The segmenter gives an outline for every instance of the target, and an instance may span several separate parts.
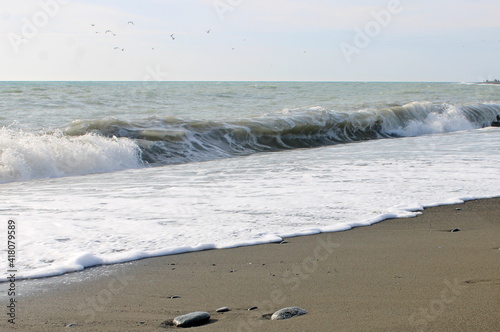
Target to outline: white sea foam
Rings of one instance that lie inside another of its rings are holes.
[[[427,206],[456,203],[475,198],[500,196],[500,181],[498,177],[500,131],[496,128],[479,128],[489,125],[499,112],[498,90],[494,86],[426,83],[274,83],[272,88],[252,88],[246,83],[157,83],[146,86],[141,83],[0,83],[2,110],[0,140],[0,219],[15,220],[17,228],[16,276],[22,278],[53,276],[103,264],[119,263],[148,257],[194,251],[280,241],[283,237],[346,230],[375,223],[388,218],[416,216]],[[138,146],[143,138],[114,138],[112,131],[117,128],[116,135],[149,136],[147,152],[155,157],[165,133],[169,135],[165,158],[171,158],[173,153],[188,160],[208,160],[202,155],[195,155],[191,147],[204,148],[208,154],[218,151],[225,158],[228,145],[239,152],[237,137],[251,136],[251,122],[265,122],[248,141],[256,141],[256,148],[265,151],[273,141],[291,145],[294,137],[309,139],[306,145],[326,132],[312,127],[305,120],[312,119],[314,124],[325,124],[327,112],[331,117],[335,129],[338,123],[343,131],[332,133],[332,137],[378,138],[379,129],[404,138],[375,140],[305,149],[286,150],[275,153],[258,153],[244,157],[231,154],[232,158],[159,167],[143,167]],[[82,133],[37,133],[5,127],[18,120],[21,128],[62,128],[76,119],[85,127]],[[216,144],[220,128],[210,126],[216,122],[235,126],[235,131]],[[177,131],[165,127],[186,118]],[[88,133],[106,128],[108,138]],[[186,145],[173,144],[182,140],[185,132],[189,138]],[[285,135],[275,129],[280,126],[292,129]],[[1,227],[0,238],[6,239],[7,227]],[[206,119],[202,125],[188,119]],[[5,272],[7,260],[3,260],[0,269]],[[296,130],[302,123],[306,131]]]
[[[389,129],[388,131],[400,136],[416,136],[440,133],[444,133],[479,128],[481,124],[470,122],[466,117],[461,109],[452,105],[445,105],[445,108],[440,112],[432,111],[437,107],[430,102],[422,103],[414,103],[405,105],[405,107],[411,109],[415,112],[420,112],[422,116],[409,121],[404,127],[400,127],[396,129]]]
[[[95,265],[118,263],[148,257],[217,248],[223,248],[279,241],[284,237],[342,230],[373,224],[387,218],[416,216],[426,206],[456,203],[475,198],[500,196],[498,173],[500,132],[495,127],[475,130],[424,136],[370,141],[311,149],[303,149],[206,162],[46,180],[31,182],[29,186],[23,183],[4,183],[0,198],[4,205],[0,213],[2,217],[17,220],[20,239],[17,266],[21,278],[47,276],[76,271]]]
[[[2,127],[0,131],[0,183],[67,176],[71,176],[114,171],[141,167],[140,152],[138,146],[132,141],[128,139],[107,138],[92,134],[86,134],[82,136],[70,137],[58,132],[47,134],[39,134]]]

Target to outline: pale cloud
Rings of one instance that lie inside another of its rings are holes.
[[[412,1],[407,4],[403,13],[401,14],[402,20],[398,22],[403,32],[414,31],[437,31],[447,29],[460,29],[490,27],[500,27],[498,16],[500,12],[499,7],[497,2],[487,1],[469,1],[465,0],[459,1],[454,1],[444,0],[442,1],[428,1],[418,2]]]
[[[348,5],[344,2],[318,1],[302,1],[280,0],[267,1],[263,0],[253,0],[249,1],[241,0],[238,5],[229,10],[224,13],[224,23],[229,24],[237,21],[240,28],[246,28],[253,30],[275,29],[277,30],[292,29],[346,29],[352,27],[353,23],[364,19],[371,10],[379,7],[371,5],[356,6]],[[204,3],[215,2],[211,0],[197,0]],[[219,0],[225,3],[231,3],[226,0]]]
[[[287,0],[242,0],[233,2],[239,4],[225,14],[228,21],[237,20],[242,24],[246,24],[249,29],[258,29],[255,23],[264,24],[268,28],[273,26],[277,29],[286,28],[351,29],[372,18],[372,13],[386,9],[391,5],[395,4],[402,8],[402,12],[398,16],[398,24],[402,29],[415,30],[448,29],[474,27],[499,27],[499,7],[497,1],[470,1],[466,0],[456,1],[445,0],[441,1],[429,0],[416,1],[410,0],[375,1],[361,1],[353,2],[317,0],[313,1]],[[212,0],[197,0],[206,5],[215,2]],[[226,0],[219,0],[224,3],[231,4]]]
[[[269,2],[261,0],[255,0],[248,8],[253,14],[258,21],[276,24],[282,27],[333,29],[344,29],[352,27],[353,23],[363,20],[370,11],[377,7],[364,6],[356,7],[343,5],[334,5],[330,2],[322,2],[321,4],[314,2],[292,1],[280,0]]]
[[[179,80],[258,79],[322,79],[341,80],[360,79],[367,74],[382,81],[389,71],[382,69],[389,63],[402,63],[402,59],[412,64],[407,68],[426,68],[426,61],[434,61],[427,54],[434,54],[440,59],[453,58],[463,64],[459,69],[473,71],[480,60],[483,72],[487,67],[496,68],[499,60],[489,55],[496,53],[500,11],[496,1],[442,0],[388,0],[384,1],[360,0],[354,2],[318,0],[149,0],[140,1],[72,0],[61,6],[58,12],[35,35],[23,40],[16,54],[9,40],[9,33],[21,34],[23,24],[41,10],[39,0],[9,2],[0,12],[0,79],[32,79],[141,80],[149,75],[152,69],[170,73],[167,79]],[[373,13],[386,10],[390,3],[399,2],[402,10],[390,17],[390,22],[356,58],[352,64],[346,65],[339,47],[342,42],[352,43],[357,31],[374,19]],[[214,5],[217,1],[230,6],[221,18]],[[413,75],[412,70],[399,67],[390,72]],[[494,40],[495,44],[470,44],[476,40]],[[419,71],[419,80],[427,71]],[[103,33],[109,29],[117,35]],[[175,33],[175,41],[170,38],[170,33]],[[134,26],[127,24],[130,20],[135,22]],[[453,73],[457,76],[467,74]]]

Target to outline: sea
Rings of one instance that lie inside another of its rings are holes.
[[[9,269],[15,268],[17,279],[49,277],[82,270],[94,266],[122,263],[149,257],[212,249],[280,242],[288,237],[346,230],[376,223],[389,218],[406,217],[400,222],[409,222],[426,207],[464,202],[468,200],[500,196],[500,128],[490,126],[500,114],[500,85],[456,83],[292,82],[0,82],[0,238],[0,280],[7,281]],[[9,248],[7,240],[10,233],[14,246]]]

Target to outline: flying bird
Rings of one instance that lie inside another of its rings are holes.
[[[170,37],[173,39],[171,40],[175,40],[174,34],[171,34]]]
[[[130,21],[129,20],[127,24],[130,24],[135,25],[134,22]]]
[[[211,29],[210,29],[206,31],[207,34],[210,33]]]

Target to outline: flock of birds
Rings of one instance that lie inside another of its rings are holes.
[[[116,36],[116,35],[113,31],[108,29],[108,30],[105,31],[104,34],[108,34],[109,32],[112,36]],[[126,49],[121,47],[116,46],[115,48],[114,46],[114,50],[123,51]],[[174,40],[176,39],[174,33],[173,33],[169,35],[171,39]],[[134,27],[135,23],[132,21],[128,21],[127,25],[133,25]],[[205,31],[207,34],[210,33],[211,29]],[[91,26],[94,27],[96,26],[92,22]],[[97,34],[101,32],[99,31],[94,32]],[[154,47],[151,49],[154,50]]]
[[[115,37],[116,37],[116,33],[109,29],[104,31],[104,34],[108,34],[108,33]],[[114,46],[114,50],[119,51],[125,51],[125,48],[116,46],[115,48]],[[175,40],[176,38],[175,34],[173,33],[169,35],[171,39],[171,40]],[[130,25],[135,26],[135,23],[133,21],[129,21],[128,20],[127,25]],[[210,33],[212,29],[209,29],[204,31],[208,34]],[[93,24],[89,24],[93,27],[97,26],[96,25],[92,23]],[[102,33],[99,31],[95,31],[96,34]],[[246,42],[247,39],[245,38],[244,37],[243,42]],[[236,48],[232,47],[232,51],[235,51],[235,49]],[[150,49],[155,50],[154,46]],[[304,53],[307,53],[307,51],[304,51]]]

